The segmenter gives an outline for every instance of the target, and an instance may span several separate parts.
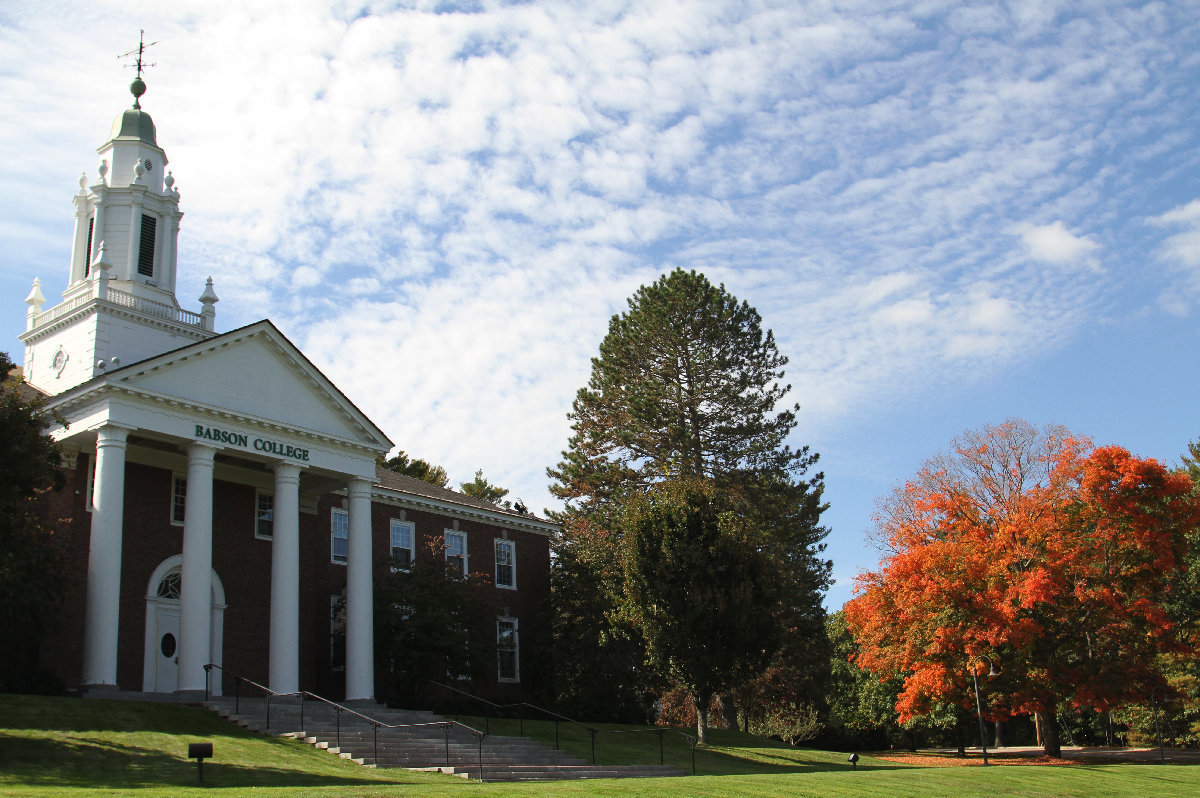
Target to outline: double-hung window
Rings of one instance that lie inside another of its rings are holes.
[[[465,532],[450,530],[444,530],[445,557],[447,562],[452,563],[457,574],[465,577],[468,573],[467,536]]]
[[[183,526],[185,519],[187,484],[186,477],[175,474],[173,478],[171,513],[171,524]]]
[[[257,538],[269,540],[273,539],[273,495],[269,493],[258,493],[256,500],[255,527],[255,534]]]
[[[497,619],[497,632],[498,680],[502,682],[519,682],[519,653],[518,622],[517,618],[502,617]]]
[[[348,560],[349,538],[348,526],[349,514],[345,510],[334,508],[331,513],[331,562],[338,564],[346,564]]]
[[[516,589],[515,542],[507,539],[495,539],[495,587],[510,589]]]
[[[393,570],[408,570],[411,566],[414,556],[414,549],[415,525],[411,522],[402,521],[397,519],[390,519],[390,544],[391,562]]]

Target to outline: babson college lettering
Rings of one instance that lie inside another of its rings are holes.
[[[251,442],[247,435],[197,424],[193,435],[198,439],[202,439],[244,448],[249,448],[266,453],[305,461],[309,461],[309,450],[277,441],[256,438]]]

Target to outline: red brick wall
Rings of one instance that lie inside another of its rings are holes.
[[[255,487],[216,480],[214,484],[213,566],[225,589],[224,669],[265,684],[268,678],[271,542],[254,537]],[[183,528],[169,523],[173,472],[129,462],[126,468],[120,624],[118,635],[118,683],[123,690],[142,690],[146,594],[150,577],[163,559],[181,553]],[[321,497],[316,514],[300,513],[300,687],[334,698],[344,696],[344,675],[330,668],[330,597],[344,590],[347,566],[330,562],[331,508],[342,506],[343,498],[332,494]],[[88,459],[81,457],[64,490],[42,499],[44,517],[54,522],[65,557],[62,628],[44,641],[41,658],[71,686],[79,684],[82,667],[82,645],[91,514],[84,509]],[[516,543],[517,590],[490,588],[494,612],[519,618],[521,683],[500,685],[495,678],[472,689],[506,700],[529,699],[541,686],[549,659],[549,630],[545,612],[548,598],[549,548],[547,537],[510,529],[507,537]],[[502,536],[498,527],[470,520],[459,520],[459,530],[467,534],[469,569],[494,577],[494,540]],[[390,566],[390,518],[400,518],[400,508],[375,502],[372,509],[373,559],[377,574]],[[444,529],[453,528],[453,519],[425,511],[407,510],[404,517],[416,525],[416,557],[429,557],[428,542],[441,539]],[[234,689],[227,676],[225,691]]]

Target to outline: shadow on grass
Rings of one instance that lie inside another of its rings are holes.
[[[60,739],[0,736],[0,783],[71,788],[88,788],[141,787],[170,785],[191,786],[197,783],[196,761],[167,754],[160,750],[133,745],[123,745],[104,738],[80,737]],[[274,767],[241,765],[217,760],[207,760],[204,765],[205,785],[215,787],[289,787],[393,785],[413,784],[413,781],[366,779]]]
[[[772,753],[768,750],[756,749],[746,752],[721,750],[722,747],[697,749],[697,775],[727,775],[731,776],[840,772],[858,770],[914,770],[913,766],[904,764],[865,758],[860,761],[856,768],[847,761],[842,762],[821,758],[805,759],[803,750],[781,749],[781,753]]]
[[[229,724],[211,712],[200,710],[195,706],[67,697],[38,697],[0,694],[0,728],[41,730],[186,733],[191,734],[210,734],[229,728]]]

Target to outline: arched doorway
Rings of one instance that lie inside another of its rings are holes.
[[[154,571],[147,585],[143,681],[143,692],[169,693],[176,690],[178,683],[178,652],[182,555],[175,555],[163,561]],[[212,589],[211,629],[209,662],[222,665],[223,623],[225,597],[222,583],[214,570],[211,577]],[[221,679],[215,675],[210,684],[212,695],[221,695]]]

